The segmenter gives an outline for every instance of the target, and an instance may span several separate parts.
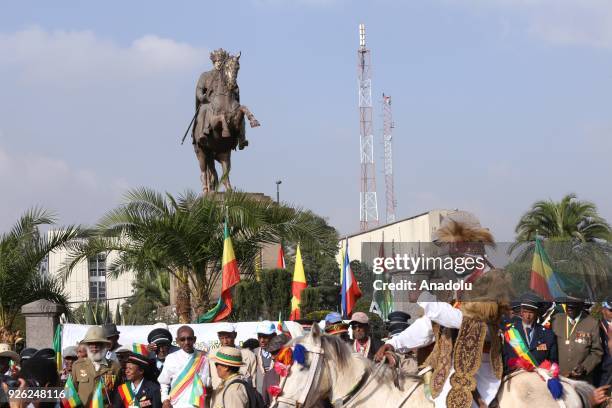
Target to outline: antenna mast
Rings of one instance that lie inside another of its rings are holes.
[[[370,229],[378,225],[378,212],[375,173],[375,164],[373,150],[373,130],[372,119],[373,115],[372,100],[371,73],[371,55],[370,50],[366,48],[365,24],[359,24],[358,74],[359,96],[360,126],[360,157],[361,169],[360,192],[360,230],[363,231]]]
[[[384,169],[386,196],[386,222],[391,223],[395,221],[396,217],[396,210],[397,204],[394,192],[393,165],[392,140],[392,130],[394,127],[391,104],[391,97],[383,93],[382,107],[383,113],[383,135],[384,157]]]

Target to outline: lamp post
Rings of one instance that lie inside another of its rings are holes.
[[[276,201],[278,205],[280,202],[280,198],[279,187],[282,182],[281,180],[277,180],[276,183]]]

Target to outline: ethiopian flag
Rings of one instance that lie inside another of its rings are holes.
[[[198,318],[198,323],[217,322],[226,318],[232,312],[232,297],[231,288],[240,282],[240,275],[231,240],[226,220],[224,227],[224,244],[222,260],[222,287],[221,296],[217,302],[216,306],[203,315]]]
[[[58,324],[54,335],[53,344],[53,348],[55,352],[56,360],[57,372],[61,372],[63,368],[62,351],[62,346],[61,348],[62,342],[61,340],[62,336],[62,325]]]
[[[205,408],[205,403],[206,391],[200,376],[197,374],[195,374],[194,377],[192,389],[190,396],[189,402],[191,406],[199,408]]]
[[[71,375],[69,375],[64,389],[64,397],[60,400],[62,408],[75,408],[83,405],[79,397]]]
[[[149,352],[147,348],[147,345],[138,343],[133,343],[132,347],[132,351],[137,354],[143,355],[144,356],[148,356]]]
[[[100,380],[96,386],[91,400],[89,408],[104,408],[103,386],[103,379],[101,376]]]
[[[296,257],[292,285],[291,289],[292,291],[290,320],[295,320],[301,318],[300,308],[301,298],[301,293],[307,286],[304,270],[300,248],[299,243],[296,252]]]
[[[552,268],[552,265],[544,249],[540,240],[536,237],[535,244],[535,249],[532,263],[530,283],[530,289],[541,296],[547,301],[551,301],[562,296],[566,296],[560,285],[559,278]]]

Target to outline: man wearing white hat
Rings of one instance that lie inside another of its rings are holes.
[[[248,381],[254,386],[254,382],[256,375],[257,366],[255,354],[248,349],[243,349],[236,346],[235,341],[237,334],[235,327],[232,323],[219,323],[217,330],[217,334],[222,347],[232,347],[240,350],[243,364],[239,371],[243,378]],[[218,377],[215,366],[215,361],[210,358],[209,363],[213,390],[217,388],[222,380]]]
[[[116,361],[107,359],[106,355],[111,343],[106,337],[102,326],[92,326],[87,331],[84,338],[81,343],[87,345],[87,358],[78,360],[72,364],[72,377],[80,399],[86,407],[88,406],[96,386],[102,378],[108,395],[110,395],[115,386],[115,382],[120,371],[120,365]]]
[[[77,350],[76,346],[69,346],[64,348],[62,352],[63,364],[63,368],[60,374],[61,385],[65,385],[68,377],[72,371],[72,367],[75,361],[78,359],[77,354]]]
[[[263,380],[266,372],[273,368],[273,359],[271,354],[268,350],[268,345],[271,339],[276,336],[276,325],[270,321],[266,320],[259,323],[256,329],[258,339],[260,346],[253,351],[256,357],[256,365],[255,386],[258,392],[263,395]]]

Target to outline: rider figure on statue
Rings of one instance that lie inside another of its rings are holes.
[[[196,88],[196,99],[195,106],[197,115],[195,125],[193,126],[192,141],[194,145],[199,142],[201,138],[209,136],[212,132],[211,125],[212,117],[217,114],[215,111],[215,96],[224,92],[222,87],[224,71],[223,69],[226,62],[229,57],[229,53],[223,49],[220,48],[210,53],[210,58],[213,64],[213,69],[205,72],[201,74],[198,80]],[[221,118],[222,128],[222,136],[227,138],[231,136],[225,115]],[[248,142],[246,139],[246,132],[243,131],[239,136],[238,147],[241,150],[248,146]],[[240,95],[237,83],[233,91],[233,99],[240,103]]]

